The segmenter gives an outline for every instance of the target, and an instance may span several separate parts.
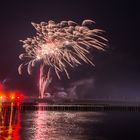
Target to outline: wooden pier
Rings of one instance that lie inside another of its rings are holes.
[[[25,105],[21,105],[21,110],[23,111],[30,110],[34,111],[36,110],[45,111],[43,110],[50,111],[121,111],[126,112],[124,111],[136,112],[140,111],[140,106],[117,106],[101,105],[31,105],[33,106]]]
[[[99,111],[103,112],[112,111],[117,111],[128,112],[126,111],[133,112],[140,112],[140,107],[138,104],[137,106],[131,105],[117,105],[101,104],[60,104],[56,105],[56,104],[36,103],[38,104],[34,103],[18,103],[20,102],[15,103],[11,102],[11,103],[1,103],[1,109],[5,110],[3,109],[7,108],[9,110],[11,109],[11,105],[12,103],[13,109],[14,110],[16,110],[18,106],[18,109],[19,107],[21,111],[38,111],[36,110],[43,111],[97,111],[95,112]]]

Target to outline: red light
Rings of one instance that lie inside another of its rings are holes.
[[[5,91],[2,87],[0,82],[0,102],[17,102],[15,101],[20,102],[24,101],[23,100],[23,93],[19,91]]]
[[[17,103],[18,102],[22,102],[23,100],[23,96],[22,95],[18,95],[16,98]]]

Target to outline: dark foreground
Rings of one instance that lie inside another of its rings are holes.
[[[39,105],[37,110],[23,110],[21,105],[12,103],[7,106],[1,103],[0,106],[0,140],[140,140],[140,134],[139,132],[140,128],[140,112],[136,111],[131,113],[131,110],[119,111],[120,110],[112,111],[114,110],[106,111],[79,111],[73,110],[67,111],[69,110],[57,111],[59,110],[54,111],[40,110]]]

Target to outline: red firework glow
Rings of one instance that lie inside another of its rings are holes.
[[[12,91],[8,90],[9,91],[5,90],[4,91],[4,87],[0,82],[0,102],[14,102],[12,101],[17,102],[22,102],[23,100],[23,95],[20,91],[16,90]]]

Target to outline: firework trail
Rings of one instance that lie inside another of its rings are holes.
[[[44,66],[48,66],[54,69],[56,74],[59,79],[61,78],[60,73],[61,72],[65,72],[68,78],[70,78],[69,74],[67,70],[67,65],[68,65],[73,68],[77,66],[82,64],[82,61],[89,64],[94,65],[92,61],[91,61],[89,57],[90,51],[88,49],[93,48],[104,51],[104,50],[107,45],[107,39],[102,36],[103,30],[97,29],[91,29],[91,28],[95,22],[91,20],[84,20],[80,26],[76,22],[72,21],[62,21],[59,23],[55,23],[55,22],[51,20],[46,23],[47,22],[41,22],[40,24],[32,23],[31,24],[33,25],[37,32],[36,36],[32,38],[28,38],[25,40],[19,40],[23,43],[22,47],[25,49],[25,53],[21,54],[20,54],[19,58],[22,60],[26,60],[18,67],[19,74],[22,74],[22,69],[26,66],[27,66],[27,70],[30,75],[32,72],[32,68],[40,61],[44,68]],[[39,69],[43,72],[42,68]]]
[[[39,73],[39,97],[42,98],[43,98],[43,93],[45,92],[46,78],[46,74],[44,77],[44,65],[41,65]]]
[[[51,83],[52,79],[50,76],[51,69],[50,67],[47,75],[44,74],[44,65],[41,65],[39,75],[39,97],[42,98],[44,97],[44,94],[46,90],[50,83]]]

